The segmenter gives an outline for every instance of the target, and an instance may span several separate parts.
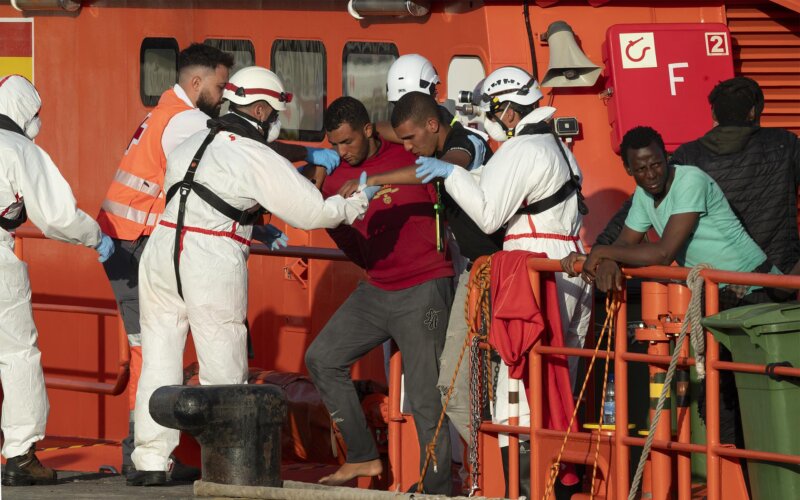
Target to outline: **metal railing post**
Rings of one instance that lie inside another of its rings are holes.
[[[719,358],[719,346],[711,333],[706,330],[706,407],[707,491],[707,500],[721,500],[721,480],[720,457],[716,450],[720,439],[720,411],[719,372],[714,364]],[[716,314],[719,310],[719,290],[718,285],[706,277],[705,281],[706,315]]]
[[[627,437],[628,421],[628,382],[627,363],[621,354],[627,352],[627,282],[624,282],[621,294],[622,300],[617,313],[615,337],[615,388],[616,392],[615,407],[615,426],[617,430],[614,435],[616,472],[615,477],[615,497],[620,500],[627,500],[627,495],[629,488],[629,469],[630,451],[623,438]]]

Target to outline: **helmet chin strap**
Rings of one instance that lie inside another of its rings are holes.
[[[494,106],[490,107],[489,116],[493,118],[495,122],[496,122],[502,127],[506,134],[507,138],[512,138],[514,135],[514,129],[510,129],[502,120],[502,116],[503,117],[510,107],[510,101],[506,101],[506,106],[502,113],[498,117],[495,110],[493,110]],[[497,107],[499,107],[499,103]]]

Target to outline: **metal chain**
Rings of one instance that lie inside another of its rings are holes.
[[[478,443],[479,429],[482,419],[482,412],[487,400],[487,388],[481,381],[486,373],[486,369],[482,362],[483,357],[479,346],[480,338],[476,336],[472,338],[471,351],[470,396],[470,442],[468,459],[470,468],[470,479],[471,485],[470,492],[470,496],[478,489],[479,467]]]

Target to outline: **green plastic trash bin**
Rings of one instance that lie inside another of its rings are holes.
[[[800,367],[800,304],[792,302],[779,304],[759,304],[731,309],[704,319],[704,326],[709,329],[717,340],[731,351],[734,362],[766,365],[772,363],[790,362],[793,367]],[[800,379],[773,380],[765,374],[737,373],[735,377],[741,408],[743,430],[746,449],[800,455]],[[749,460],[748,469],[753,499],[800,499],[800,466],[796,465]]]

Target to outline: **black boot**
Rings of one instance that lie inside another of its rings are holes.
[[[519,495],[530,498],[530,441],[520,441],[519,446]],[[508,496],[508,485],[509,457],[508,446],[500,448],[504,471],[504,476],[506,491],[506,496]]]
[[[198,468],[181,462],[174,455],[170,458],[174,461],[170,475],[171,480],[181,482],[186,482],[198,480],[201,478],[201,470]]]
[[[145,486],[159,484],[163,484],[167,481],[166,473],[162,482],[157,471],[143,471],[148,476],[138,475],[135,467],[132,463],[128,466],[123,465],[123,474],[127,479],[127,484],[131,486]],[[175,456],[171,456],[173,463],[169,476],[172,481],[181,482],[189,482],[201,479],[201,469],[180,462]]]
[[[160,486],[167,483],[166,471],[140,471],[134,470],[126,476],[126,484],[129,486]]]
[[[2,474],[2,486],[52,485],[57,483],[57,475],[55,471],[42,465],[35,454],[35,449],[33,444],[26,453],[22,455],[8,459]]]

